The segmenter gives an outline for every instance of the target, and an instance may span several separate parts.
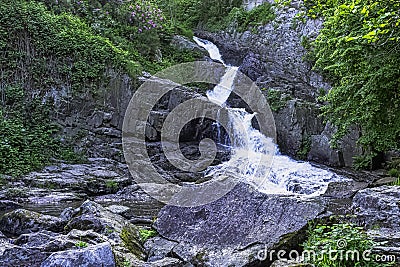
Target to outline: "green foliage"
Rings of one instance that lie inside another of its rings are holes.
[[[27,96],[27,92],[20,86],[7,86],[0,91],[3,101],[0,106],[0,153],[2,156],[0,159],[0,174],[4,174],[14,176],[19,176],[32,171],[37,170],[50,163],[52,159],[57,158],[73,163],[84,162],[84,156],[72,152],[69,144],[62,143],[57,134],[59,130],[58,126],[54,124],[50,118],[49,114],[52,109],[52,101],[39,96]]]
[[[241,0],[223,0],[219,1],[203,0],[175,0],[171,1],[159,0],[158,3],[169,16],[171,18],[169,26],[184,35],[189,37],[193,36],[192,29],[205,29],[211,31],[225,30],[227,28],[233,28],[239,31],[244,31],[252,27],[265,24],[274,19],[275,15],[272,9],[272,5],[267,2],[249,11],[244,10]]]
[[[307,160],[308,153],[310,152],[312,142],[311,141],[311,136],[309,135],[303,135],[301,145],[299,151],[297,152],[297,156],[302,160]]]
[[[157,231],[156,231],[153,229],[149,229],[141,228],[139,231],[141,241],[144,242],[148,239],[154,237],[158,235]]]
[[[8,175],[17,176],[39,168],[46,164],[54,154],[53,152],[58,145],[52,137],[58,129],[55,125],[52,125],[48,117],[48,109],[46,109],[46,104],[42,104],[40,98],[32,98],[30,102],[25,102],[25,92],[20,86],[10,86],[3,89],[1,93],[4,101],[0,107],[0,154],[2,155],[0,159],[0,173]]]
[[[8,184],[8,182],[5,176],[1,174],[0,175],[0,187],[4,186]]]
[[[372,266],[380,266],[379,263],[374,262],[373,260],[369,261],[364,260],[362,254],[364,251],[371,250],[375,244],[367,235],[362,228],[352,224],[344,223],[343,224],[323,225],[318,225],[315,227],[310,227],[308,231],[308,239],[303,244],[304,249],[308,251],[314,251],[316,256],[305,260],[319,267],[346,267],[363,266],[367,267]],[[346,251],[357,251],[360,255],[358,262],[355,257],[353,261],[350,256],[346,258]],[[344,251],[342,258],[339,254],[340,250]],[[331,251],[331,258],[329,255],[329,251]]]
[[[80,248],[84,248],[88,247],[88,244],[86,242],[82,241],[78,241],[75,245],[76,247],[80,249]]]
[[[127,259],[126,258],[122,264],[123,267],[131,267],[132,266],[131,262]]]
[[[387,174],[391,177],[398,178],[391,184],[394,186],[400,186],[400,173],[399,169],[395,168],[391,168],[388,172]]]
[[[108,180],[107,182],[106,180],[106,186],[109,190],[113,191],[117,191],[118,189],[118,182],[112,180]]]
[[[26,87],[37,88],[42,90],[57,86],[67,81],[73,90],[81,93],[86,88],[94,88],[104,82],[104,75],[106,68],[110,65],[117,67],[124,67],[127,63],[127,53],[114,45],[108,39],[95,34],[91,28],[84,21],[69,13],[63,13],[59,15],[55,15],[48,11],[44,5],[33,1],[13,0],[5,0],[0,7],[0,47],[6,51],[0,59],[2,79],[12,84],[17,76]],[[19,70],[27,73],[26,78]]]
[[[63,91],[62,102],[69,102],[72,98],[96,96],[99,88],[107,88],[109,78],[107,74],[110,68],[118,72],[126,72],[134,78],[144,68],[152,73],[177,63],[195,60],[200,55],[187,51],[181,53],[168,44],[173,33],[166,25],[167,19],[154,1],[148,1],[56,0],[4,0],[0,6],[0,48],[2,52],[0,59],[0,94],[1,98],[0,111],[0,173],[17,176],[39,169],[54,159],[63,159],[73,163],[85,163],[84,151],[74,151],[67,143],[74,140],[61,141],[57,134],[60,129],[51,121],[51,112],[54,108],[52,101],[54,90]],[[157,51],[162,51],[163,57],[156,60]]]
[[[270,107],[272,111],[277,112],[281,109],[284,108],[288,100],[290,100],[290,96],[284,94],[280,91],[279,90],[269,89],[267,92],[267,98],[269,106]],[[264,90],[268,90],[266,89],[261,89]]]
[[[230,12],[225,20],[224,27],[230,25],[234,25],[237,30],[241,32],[245,31],[250,28],[255,28],[253,27],[264,25],[273,20],[276,16],[272,8],[272,4],[266,2],[261,5],[256,7],[250,11],[246,11],[243,7],[238,8],[238,7],[233,8]]]
[[[359,125],[362,133],[358,143],[370,153],[380,152],[399,148],[400,132],[400,73],[399,67],[400,63],[400,2],[396,0],[381,1],[361,0],[307,0],[306,4],[308,8],[307,15],[313,18],[320,16],[324,17],[324,27],[317,38],[312,44],[312,48],[316,61],[315,67],[330,76],[334,86],[324,98],[328,103],[323,109],[324,116],[336,126],[338,130],[334,137],[334,143],[346,134],[352,125]]]
[[[370,153],[363,155],[359,156],[355,156],[353,159],[353,168],[356,170],[361,170],[363,169],[368,170],[372,169],[372,165],[373,159],[376,155],[375,153]]]
[[[388,175],[392,177],[399,177],[400,175],[400,174],[399,170],[393,168],[388,171]]]
[[[171,20],[169,26],[173,29],[177,30],[181,29],[181,31],[186,32],[196,28],[212,30],[222,29],[221,28],[225,21],[225,19],[233,8],[238,8],[242,5],[242,0],[222,0],[218,1],[208,0],[171,0],[173,1],[158,0],[158,3],[162,8],[166,14],[168,14]]]
[[[391,184],[394,186],[400,186],[400,177]]]

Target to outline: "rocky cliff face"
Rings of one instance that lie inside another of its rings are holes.
[[[220,49],[224,59],[229,64],[240,66],[240,70],[256,82],[260,88],[265,88],[266,96],[271,95],[275,96],[270,102],[270,106],[275,106],[274,111],[278,137],[278,143],[282,152],[291,156],[302,159],[306,159],[333,166],[350,166],[353,161],[352,157],[360,153],[356,143],[358,132],[354,131],[343,140],[341,148],[337,150],[330,149],[329,142],[335,130],[321,118],[319,108],[323,104],[318,101],[318,97],[328,92],[330,85],[322,76],[312,70],[312,64],[305,60],[307,52],[304,47],[317,36],[323,25],[323,21],[308,19],[304,22],[297,18],[302,6],[302,1],[292,1],[289,7],[275,6],[276,18],[269,24],[250,29],[244,32],[240,32],[233,30],[214,33],[206,32],[197,32],[200,37],[213,41]],[[244,1],[245,8],[250,9],[266,1]]]

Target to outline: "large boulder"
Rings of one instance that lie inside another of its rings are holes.
[[[382,254],[397,260],[398,263],[400,260],[400,234],[400,186],[380,186],[380,187],[364,189],[358,192],[353,199],[353,206],[354,212],[357,221],[369,229],[367,233],[378,245],[374,247],[373,252],[378,254]]]
[[[165,206],[160,212],[155,225],[160,235],[168,240],[176,242],[176,245],[167,242],[164,248],[171,248],[171,253],[188,262],[205,266],[244,266],[258,262],[258,252],[285,245],[287,247],[297,246],[302,235],[294,234],[306,226],[308,221],[314,219],[325,210],[324,203],[315,199],[302,199],[292,196],[280,196],[266,195],[257,191],[250,185],[239,183],[231,192],[213,203],[202,206],[190,208],[171,206]],[[153,256],[159,256],[160,251],[155,253],[153,249]]]
[[[48,257],[47,253],[43,252],[36,248],[26,248],[18,246],[12,244],[7,240],[0,240],[0,258],[1,266],[9,267],[16,266],[25,266],[36,267],[40,266],[41,262]]]
[[[26,233],[36,232],[40,230],[62,231],[65,224],[60,218],[52,216],[46,215],[41,214],[36,212],[22,209],[18,209],[11,212],[5,214],[1,217],[0,222],[0,230],[5,234],[15,236]]]
[[[56,252],[50,255],[46,260],[42,262],[41,267],[56,267],[60,266],[67,267],[72,267],[76,266],[85,267],[96,267],[100,266],[107,267],[116,267],[114,256],[111,247],[109,243],[102,243],[97,245],[87,247],[87,248]]]
[[[353,202],[354,213],[361,222],[369,228],[388,228],[400,230],[400,187],[394,186],[380,186],[382,187],[370,188],[359,191],[354,197]]]

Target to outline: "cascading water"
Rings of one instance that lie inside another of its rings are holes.
[[[219,165],[210,167],[206,170],[206,174],[213,177],[227,174],[234,175],[239,175],[246,182],[254,185],[258,190],[268,194],[289,194],[296,193],[310,195],[319,195],[325,192],[329,182],[343,180],[346,179],[326,170],[314,167],[310,164],[306,162],[299,162],[280,154],[276,144],[252,126],[252,119],[256,114],[250,114],[244,109],[227,107],[227,101],[233,89],[233,86],[238,67],[228,66],[224,62],[217,46],[209,41],[194,37],[194,41],[200,46],[206,49],[213,60],[218,61],[225,65],[227,69],[219,84],[211,91],[207,92],[207,96],[209,100],[223,107],[227,108],[231,130],[234,136],[233,140],[231,140],[231,159]],[[217,128],[219,135],[221,129]]]

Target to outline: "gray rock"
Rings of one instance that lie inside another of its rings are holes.
[[[380,179],[375,182],[374,182],[373,186],[376,187],[386,185],[391,185],[399,179],[396,177],[385,177]]]
[[[171,254],[174,248],[178,243],[176,242],[170,241],[161,237],[157,236],[146,241],[144,245],[148,255],[148,261],[151,262],[155,262],[166,257]]]
[[[379,227],[395,229],[396,230],[400,230],[400,187],[396,186],[380,186],[382,187],[370,188],[359,191],[354,197],[353,202],[354,213],[362,224],[369,228]]]
[[[323,196],[329,197],[340,198],[350,198],[354,196],[357,192],[368,187],[368,183],[364,182],[359,182],[352,180],[348,180],[350,181],[330,182],[328,185],[328,187]]]
[[[0,221],[0,231],[6,234],[11,235],[18,235],[26,233],[36,232],[43,229],[53,231],[62,231],[65,224],[60,218],[55,217],[47,215],[43,215],[39,213],[22,209],[18,209],[11,212],[7,213],[3,215]]]
[[[71,220],[73,216],[75,216],[79,211],[79,209],[74,209],[71,207],[67,207],[69,208],[66,208],[61,212],[60,217],[62,220],[67,221]]]
[[[8,240],[0,240],[0,259],[1,265],[6,267],[23,266],[36,267],[40,266],[41,262],[48,257],[48,253],[41,252],[39,249],[33,249],[25,248],[11,244]]]
[[[165,258],[152,262],[147,262],[137,266],[138,267],[189,267],[180,260],[175,258],[165,257]]]
[[[360,155],[362,152],[361,148],[358,146],[357,141],[360,134],[358,130],[354,128],[341,140],[339,145],[340,149],[333,149],[331,146],[330,141],[332,137],[335,132],[335,130],[329,122],[325,127],[325,128],[320,134],[316,134],[311,136],[311,144],[310,151],[308,155],[308,160],[309,160],[332,166],[352,166],[354,159],[352,158],[356,155]]]
[[[21,181],[27,188],[24,193],[23,200],[35,203],[49,203],[78,201],[87,195],[97,195],[117,192],[118,190],[131,184],[132,182],[127,166],[118,162],[111,160],[105,160],[100,158],[96,159],[92,159],[86,164],[62,164],[56,168],[46,168],[40,172],[33,172],[21,178]]]
[[[85,201],[79,209],[79,213],[71,219],[65,227],[66,231],[74,229],[84,231],[91,230],[100,234],[110,242],[117,246],[125,247],[138,258],[141,259],[145,257],[142,246],[140,242],[140,237],[138,228],[130,223],[130,222],[120,215],[110,212],[99,204],[91,201]]]
[[[314,219],[325,210],[324,205],[318,200],[307,200],[294,197],[276,196],[269,196],[259,192],[249,185],[240,183],[230,192],[222,198],[210,204],[198,207],[190,208],[167,206],[161,210],[155,225],[160,235],[164,238],[180,243],[173,248],[173,252],[185,261],[206,266],[243,266],[257,262],[257,255],[258,251],[265,248],[270,249],[281,245],[280,242],[285,235],[285,246],[297,245],[299,235],[294,234],[307,225],[308,221]]]
[[[108,210],[113,213],[119,214],[121,215],[129,210],[130,208],[125,206],[117,205],[110,205],[112,206],[108,206],[107,209]]]
[[[38,249],[42,252],[51,252],[60,251],[68,249],[74,248],[76,243],[80,239],[74,239],[76,240],[71,239],[66,236],[51,232],[42,230],[42,231],[34,233],[20,235],[17,239],[14,240],[13,244],[24,248],[31,249]]]
[[[298,157],[299,152],[309,136],[321,133],[323,131],[324,127],[322,119],[318,117],[319,115],[318,105],[308,102],[297,100],[291,100],[287,102],[286,106],[274,114],[275,124],[276,122],[277,138],[280,150],[291,156]]]
[[[378,243],[382,243],[387,246],[394,247],[400,247],[400,232],[395,229],[385,228],[380,228],[378,229],[368,230],[367,233],[374,241]]]
[[[109,243],[104,243],[96,245],[87,247],[87,248],[57,252],[50,255],[41,265],[43,267],[60,267],[58,266],[67,267],[81,266],[84,267],[96,267],[100,266],[107,267],[112,267],[116,266],[114,256],[111,247]]]
[[[105,232],[106,229],[113,230],[119,232],[123,229],[125,223],[127,223],[126,219],[116,214],[112,213],[100,205],[94,202],[88,200],[83,203],[79,209],[78,214],[71,219],[66,226],[66,229],[70,230],[74,229],[83,230],[93,230],[97,232]]]
[[[171,45],[175,46],[177,49],[184,50],[189,50],[194,51],[205,54],[206,56],[207,52],[204,48],[203,48],[199,46],[194,42],[183,36],[179,35],[174,35],[171,41]]]

